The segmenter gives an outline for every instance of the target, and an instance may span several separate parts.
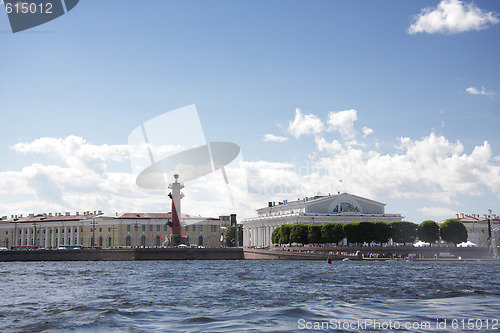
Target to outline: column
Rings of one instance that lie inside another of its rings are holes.
[[[74,226],[70,226],[71,230],[70,231],[70,236],[71,234],[69,245],[77,245],[74,242]]]
[[[51,233],[50,231],[51,237],[51,241],[50,246],[52,249],[55,245],[55,228],[53,227],[51,227]]]
[[[57,247],[61,246],[61,227],[57,227]],[[56,245],[55,243],[54,245]]]
[[[80,226],[77,226],[77,243],[74,245],[82,245],[84,244],[80,244]]]

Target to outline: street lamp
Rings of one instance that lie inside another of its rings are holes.
[[[135,235],[135,246],[137,249],[137,234],[139,226],[139,225],[137,221],[134,223]]]
[[[109,229],[113,230],[112,231],[112,245],[113,249],[115,247],[114,238],[114,233],[116,229],[117,231],[117,229],[113,224],[113,227]]]
[[[98,223],[94,220],[96,219],[92,219],[92,222],[89,224],[92,225],[92,230],[93,234],[92,239],[92,245],[91,243],[92,248],[95,248],[95,233],[96,227],[95,227]]]
[[[34,233],[33,244],[35,248],[37,245],[37,231],[36,227],[39,225],[35,222],[33,222],[34,229]]]
[[[492,210],[490,209],[487,211],[489,212],[488,219],[488,245],[491,249],[492,243],[492,237],[491,220]]]
[[[166,218],[167,222],[165,223],[166,225],[167,226],[171,228],[172,228],[173,224],[173,223],[171,219],[172,218]],[[170,236],[169,239],[168,246],[170,246],[171,238]]]

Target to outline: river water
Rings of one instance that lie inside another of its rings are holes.
[[[331,266],[322,261],[137,261],[133,262],[29,262],[1,263],[0,284],[0,332],[273,332],[353,332],[376,331],[419,332],[500,331],[500,264],[491,262],[335,262]]]

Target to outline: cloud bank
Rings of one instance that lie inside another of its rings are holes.
[[[500,22],[499,16],[497,13],[485,11],[479,8],[473,3],[465,3],[460,0],[442,0],[435,9],[431,7],[422,9],[421,13],[413,18],[413,22],[408,29],[408,34],[427,33],[431,34],[440,33],[455,34],[473,30],[477,31],[485,29]]]
[[[234,205],[219,200],[228,196],[228,191],[222,180],[222,175],[216,172],[188,183],[184,191],[187,195],[183,200],[183,212],[212,216],[237,212],[241,218],[254,216],[254,210],[265,205],[269,201],[293,200],[319,192],[325,193],[348,192],[374,199],[383,198],[430,200],[430,204],[411,208],[416,212],[426,215],[430,218],[445,217],[460,209],[459,195],[480,196],[488,191],[500,197],[500,156],[493,156],[490,144],[485,141],[467,152],[460,141],[452,142],[445,137],[434,133],[418,138],[401,137],[395,139],[390,153],[381,153],[377,147],[366,142],[366,135],[373,135],[373,130],[363,125],[359,135],[357,129],[357,111],[349,110],[327,113],[325,122],[318,115],[310,114],[304,115],[297,109],[294,120],[290,122],[290,131],[296,131],[299,137],[307,134],[315,136],[310,148],[312,154],[300,165],[287,162],[255,161],[249,162],[239,161],[237,167],[228,166],[226,171],[232,180],[245,183],[237,188],[248,188],[248,193],[229,193]],[[50,158],[49,164],[34,163],[18,171],[0,172],[0,195],[2,199],[0,210],[5,214],[95,210],[99,209],[107,213],[122,212],[156,212],[169,211],[169,201],[164,191],[150,191],[139,188],[135,183],[135,175],[130,170],[129,151],[134,148],[127,145],[95,145],[78,136],[69,136],[65,138],[44,138],[14,145],[12,149],[18,153],[43,155]],[[127,170],[123,171],[110,170],[111,161],[114,165],[123,163]],[[306,125],[300,124],[299,120],[305,121]],[[352,141],[360,142],[353,146]]]

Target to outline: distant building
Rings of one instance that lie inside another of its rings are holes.
[[[12,215],[10,219],[5,215],[0,222],[0,246],[8,248],[12,246],[30,246],[35,245],[42,248],[57,248],[61,246],[81,245],[85,247],[156,247],[166,245],[165,241],[171,233],[171,229],[167,224],[171,217],[170,213],[126,213],[120,216],[107,216],[99,211],[72,214],[68,212],[64,213],[30,215],[26,216],[18,215]],[[221,221],[216,218],[209,218],[199,217],[183,214],[181,218],[182,231],[189,239],[190,244],[209,247],[221,247]]]
[[[323,224],[337,222],[343,223],[369,221],[381,221],[390,222],[401,221],[402,217],[400,214],[387,214],[384,212],[385,208],[385,204],[361,197],[346,193],[335,195],[317,195],[289,202],[286,200],[277,203],[273,202],[269,202],[267,207],[257,209],[257,217],[248,219],[243,222],[244,246],[251,247],[265,247],[271,245],[271,235],[274,230],[284,224],[309,223],[307,224],[318,223]]]
[[[481,215],[477,214],[473,214],[469,215],[462,213],[456,214],[455,218],[462,222],[466,228],[468,233],[468,240],[473,243],[479,246],[488,246],[488,215],[486,214]],[[500,245],[500,216],[496,216],[495,214],[491,214],[491,223],[492,237],[496,240],[496,245]],[[437,223],[440,224],[446,221],[442,221]]]

